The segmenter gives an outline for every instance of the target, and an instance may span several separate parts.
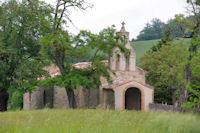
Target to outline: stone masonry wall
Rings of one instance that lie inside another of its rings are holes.
[[[24,108],[25,110],[34,109],[42,109],[44,106],[44,94],[43,96],[44,92],[44,88],[42,87],[38,87],[38,89],[34,91],[30,94],[31,93],[25,93],[24,96]]]
[[[103,94],[104,92],[103,96],[104,94],[103,99],[104,97],[103,102],[103,108],[106,109],[115,109],[115,95],[113,90],[104,90]]]
[[[90,90],[80,87],[74,91],[75,93],[75,99],[77,104],[77,108],[88,108],[92,109],[96,108],[99,104],[99,90],[97,89],[90,89]]]
[[[180,109],[181,108],[175,107],[172,105],[158,104],[149,104],[149,109],[153,111],[158,111],[171,112],[179,112],[182,110]]]
[[[53,95],[54,93],[53,100],[53,108],[59,109],[64,108],[69,108],[68,99],[67,93],[65,88],[61,88],[57,86],[54,87],[54,91]]]
[[[53,86],[52,88],[46,89],[45,88],[44,97],[44,104],[46,105],[43,105],[47,108],[53,108],[53,99],[54,95],[53,97],[54,90]]]
[[[54,108],[58,109],[65,108],[69,108],[68,99],[67,93],[65,88],[60,88],[62,87],[55,86],[55,87],[48,89],[43,88],[45,87],[37,87],[39,88],[31,93],[25,93],[24,96],[24,109],[27,110],[35,109],[50,108]],[[92,89],[90,90],[80,87],[75,90],[74,89],[76,104],[77,102],[77,108],[88,108],[92,109],[97,108],[97,107],[99,104],[99,90],[97,89]]]

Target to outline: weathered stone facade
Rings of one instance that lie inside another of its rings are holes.
[[[180,107],[176,107],[172,105],[162,104],[149,104],[149,109],[153,111],[169,112],[181,112],[181,108]]]
[[[111,84],[108,83],[105,78],[101,78],[102,85],[99,89],[95,89],[89,90],[81,87],[76,89],[74,92],[75,94],[75,98],[78,108],[105,108],[121,110],[126,109],[145,110],[149,110],[149,104],[153,103],[154,91],[153,87],[149,85],[145,82],[145,71],[140,68],[136,67],[136,54],[135,50],[131,45],[129,39],[129,32],[126,32],[125,28],[123,23],[121,30],[118,33],[124,37],[126,42],[125,47],[131,51],[130,56],[128,61],[124,54],[117,48],[114,49],[109,61],[107,61],[109,66],[116,73],[114,74],[110,73],[113,83]],[[24,109],[38,109],[46,107],[53,108],[69,108],[67,94],[65,88],[55,87],[49,90],[42,87],[38,87],[38,89],[30,94],[28,93],[24,94]],[[91,63],[87,62],[78,63],[73,66],[79,68],[84,68],[90,66]],[[58,68],[53,67],[52,75],[55,76],[59,74]]]
[[[61,88],[57,86],[54,87],[50,89],[46,89],[43,87],[38,87],[37,90],[36,90],[31,93],[25,93],[24,96],[24,109],[26,110],[35,109],[50,108],[61,109],[65,109],[69,108],[68,99],[67,93],[65,88]],[[99,104],[99,90],[97,89],[90,90],[86,89],[83,89],[81,86],[79,89],[78,87],[75,91],[74,90],[76,103],[78,108],[88,108],[92,109],[96,108]]]

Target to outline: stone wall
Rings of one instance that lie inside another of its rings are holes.
[[[113,90],[104,90],[103,95],[103,99],[104,97],[103,102],[103,108],[106,109],[115,109],[115,95]]]
[[[52,87],[53,88],[45,89],[44,94],[44,104],[46,105],[43,105],[47,108],[53,108],[53,98],[54,88]]]
[[[44,88],[42,87],[38,87],[37,90],[36,90],[31,93],[25,93],[24,96],[24,103],[23,101],[24,105],[24,109],[26,110],[33,109],[40,109],[44,108],[44,94],[43,96],[44,92]]]
[[[38,87],[38,89],[34,91],[31,92],[33,93],[25,93],[24,96],[24,102],[23,102],[25,111],[26,110],[36,109],[49,108],[54,108],[58,109],[65,108],[69,108],[68,98],[67,93],[65,88],[60,88],[62,87],[55,86],[55,87],[48,89],[43,88],[45,87]],[[75,90],[74,89],[76,104],[77,104],[77,108],[88,108],[92,109],[97,108],[100,102],[99,99],[99,89],[92,89],[90,90],[80,87]]]
[[[93,109],[97,108],[97,107],[99,104],[99,89],[90,89],[89,92],[89,99],[88,108]]]
[[[150,104],[149,107],[150,110],[154,111],[158,111],[171,112],[181,112],[181,108],[177,107],[172,106],[174,105],[159,104]],[[191,110],[193,109],[185,110],[183,111],[185,112],[191,112],[192,111],[193,112],[200,113],[200,108],[196,108],[196,109]]]
[[[74,91],[75,95],[76,105],[77,103],[77,108],[88,108],[93,109],[98,107],[96,106],[98,106],[100,102],[99,101],[99,89],[90,89],[90,90],[80,87]]]
[[[158,111],[171,112],[179,112],[182,110],[180,108],[176,107],[172,106],[174,105],[159,104],[149,104],[149,109],[153,111]]]
[[[67,93],[65,88],[61,88],[57,86],[54,87],[53,100],[53,108],[60,109],[65,108],[69,108],[68,99]]]

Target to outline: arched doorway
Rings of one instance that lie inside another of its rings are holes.
[[[125,93],[125,109],[132,110],[141,110],[141,91],[137,88],[132,88],[134,87],[127,89]]]

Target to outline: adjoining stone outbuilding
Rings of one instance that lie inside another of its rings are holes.
[[[124,23],[122,23],[122,28],[118,33],[124,37],[127,43],[125,45],[126,48],[130,49],[131,53],[128,62],[125,56],[118,48],[114,48],[113,53],[109,60],[104,62],[114,71],[115,71],[115,75],[111,73],[110,75],[112,79],[113,83],[111,84],[108,83],[105,78],[102,77],[101,80],[102,86],[98,89],[89,90],[85,88],[80,87],[75,90],[75,98],[78,108],[104,108],[120,110],[128,109],[129,110],[149,110],[149,104],[153,103],[154,93],[154,88],[145,82],[145,71],[140,68],[136,67],[136,54],[135,50],[131,45],[129,39],[129,32],[125,31]],[[40,109],[45,107],[52,108],[69,108],[67,94],[66,89],[58,87],[49,88],[51,89],[46,89],[42,87],[37,87],[39,88],[31,93],[24,93],[24,109]],[[49,69],[50,75],[53,77],[60,74],[58,68],[52,65]],[[79,68],[85,68],[91,65],[89,62],[82,62],[74,65],[74,67]]]

